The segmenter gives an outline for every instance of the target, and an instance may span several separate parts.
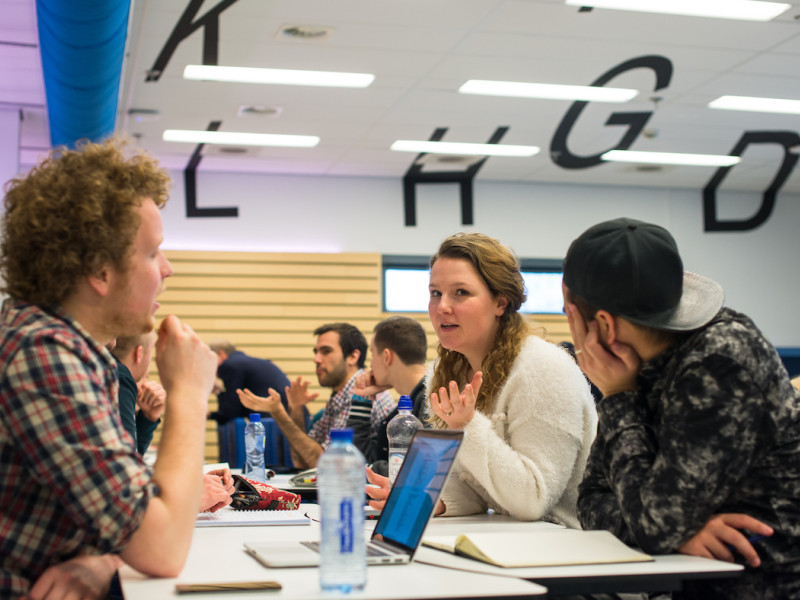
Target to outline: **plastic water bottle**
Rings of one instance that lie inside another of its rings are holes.
[[[393,484],[404,460],[415,432],[423,427],[421,422],[412,414],[413,404],[410,396],[402,395],[398,403],[398,414],[389,421],[386,430],[389,443],[389,450],[388,471],[390,483]]]
[[[317,472],[318,499],[321,511],[320,584],[323,590],[347,593],[363,589],[366,583],[366,547],[364,537],[364,513],[366,474],[364,457],[353,443],[353,429],[335,429],[330,431],[331,443],[318,461]]]
[[[244,473],[246,477],[254,480],[266,482],[265,462],[265,442],[266,435],[264,426],[261,422],[261,415],[258,413],[254,413],[249,416],[250,421],[245,428],[244,435],[245,439],[246,461]]]

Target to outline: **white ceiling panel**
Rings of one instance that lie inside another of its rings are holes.
[[[567,149],[577,156],[591,156],[617,146],[629,126],[606,124],[611,115],[638,112],[653,114],[630,148],[658,151],[728,153],[746,131],[800,131],[798,116],[710,110],[706,103],[723,94],[800,98],[800,0],[785,14],[767,23],[657,15],[596,9],[584,13],[560,0],[415,0],[400,2],[357,0],[237,0],[220,14],[217,53],[219,65],[366,72],[377,75],[372,86],[360,90],[186,81],[181,77],[184,66],[203,63],[204,31],[200,29],[178,44],[158,82],[145,80],[189,0],[138,0],[134,1],[118,122],[120,133],[129,135],[173,169],[185,166],[196,147],[164,142],[161,135],[166,128],[206,129],[211,121],[222,120],[222,130],[319,135],[320,145],[309,149],[204,147],[200,170],[401,178],[418,155],[388,150],[394,139],[428,139],[437,128],[447,128],[447,141],[485,142],[501,126],[510,127],[500,143],[539,145],[542,152],[528,159],[488,158],[477,179],[650,187],[658,186],[703,188],[715,169],[692,167],[642,168],[636,165],[604,164],[585,169],[563,169],[549,156],[553,136],[574,103],[565,101],[460,95],[456,89],[468,79],[500,79],[586,85],[630,59],[653,55],[668,58],[674,70],[668,86],[654,92],[655,72],[645,67],[614,76],[607,86],[636,88],[640,93],[631,103],[587,104],[567,135]],[[0,105],[24,108],[23,142],[28,161],[47,143],[45,100],[38,57],[34,0],[0,0]],[[784,151],[776,143],[749,147],[725,181],[724,189],[758,191],[773,178]],[[317,38],[290,38],[280,32],[289,25],[308,31],[325,27],[327,35]],[[277,108],[275,116],[237,115],[242,104]],[[452,157],[427,156],[425,170],[453,168]],[[783,189],[800,191],[796,171]],[[207,1],[199,19],[217,3]],[[131,110],[150,110],[138,118]]]

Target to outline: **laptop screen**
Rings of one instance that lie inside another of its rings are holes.
[[[448,430],[417,430],[373,534],[373,538],[381,536],[384,541],[414,553],[422,538],[426,526],[433,513],[440,495],[448,476],[463,436],[463,432]]]

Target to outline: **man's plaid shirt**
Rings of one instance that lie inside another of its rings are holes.
[[[58,310],[50,313],[30,304],[7,300],[0,315],[0,508],[0,598],[23,595],[47,567],[80,554],[120,553],[141,523],[151,495],[157,492],[147,468],[133,449],[130,438],[122,429],[117,399],[118,387],[115,364],[107,350],[96,343],[78,323]]]
[[[342,429],[347,425],[351,410],[351,404],[356,377],[364,372],[360,370],[352,376],[341,390],[332,394],[324,409],[323,415],[310,429],[308,435],[326,449],[330,442],[330,429]],[[395,402],[390,392],[382,392],[373,397],[370,418],[373,431],[377,432],[383,419],[395,408]]]

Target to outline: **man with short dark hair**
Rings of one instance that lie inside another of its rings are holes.
[[[169,176],[145,155],[126,156],[117,141],[60,151],[8,186],[2,223],[0,266],[7,299],[0,316],[0,524],[0,597],[43,596],[52,588],[70,587],[71,578],[62,565],[92,573],[106,590],[120,558],[146,575],[175,577],[181,570],[188,553],[200,498],[205,415],[215,367],[214,355],[189,327],[170,314],[159,326],[156,353],[163,384],[170,397],[158,458],[151,472],[125,436],[118,410],[116,364],[105,346],[115,338],[154,330],[157,299],[173,269],[160,249],[163,235],[159,208],[166,203]]]
[[[412,414],[422,421],[425,402],[425,394],[424,379],[426,371],[427,338],[422,325],[416,320],[407,316],[396,315],[383,320],[375,326],[370,346],[371,361],[370,368],[357,378],[355,391],[358,395],[366,397],[394,388],[398,394],[410,396],[413,404]],[[384,476],[388,475],[389,444],[386,428],[390,420],[399,413],[396,406],[393,411],[382,420],[376,435],[372,450],[367,457],[373,471]]]
[[[269,389],[269,397],[260,397],[245,389],[239,393],[241,402],[250,409],[269,412],[290,443],[293,463],[300,468],[315,467],[319,458],[330,442],[330,430],[336,428],[351,427],[356,431],[355,442],[363,454],[369,453],[380,422],[391,411],[395,404],[391,395],[385,392],[377,394],[374,399],[362,398],[354,395],[355,379],[362,371],[365,361],[367,346],[364,336],[355,326],[347,323],[332,323],[317,328],[313,333],[318,337],[314,349],[314,359],[319,385],[332,388],[332,394],[325,407],[322,417],[312,425],[307,434],[304,430],[303,409],[319,395],[308,393],[309,382],[297,377],[286,390],[289,406],[288,413],[281,403],[278,391]]]
[[[218,410],[210,413],[210,418],[217,420],[220,425],[238,417],[247,418],[253,411],[242,405],[237,390],[248,389],[258,396],[268,396],[270,387],[277,390],[285,407],[288,406],[285,389],[291,384],[282,370],[271,361],[266,359],[250,356],[239,350],[227,340],[214,340],[209,343],[210,348],[215,352],[218,358],[217,375],[225,388],[217,392]],[[270,415],[265,412],[261,415],[266,417]]]
[[[579,518],[584,529],[608,529],[628,543],[657,554],[676,552],[746,563],[745,575],[735,579],[689,581],[672,598],[780,599],[800,596],[800,402],[776,351],[747,316],[724,307],[722,286],[705,277],[685,271],[674,238],[662,227],[630,219],[617,219],[592,226],[571,244],[564,262],[563,296],[580,366],[604,396],[597,406],[600,423],[578,499]]]

